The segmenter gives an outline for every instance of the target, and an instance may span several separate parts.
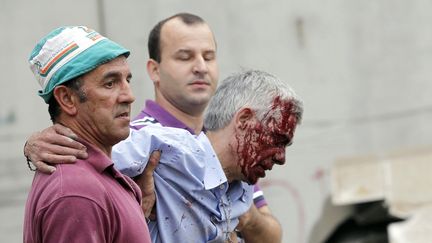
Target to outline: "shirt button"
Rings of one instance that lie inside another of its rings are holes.
[[[221,191],[222,190],[225,189],[225,185],[223,184],[221,185],[220,186]]]

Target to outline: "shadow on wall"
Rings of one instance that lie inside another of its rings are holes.
[[[335,229],[334,228],[335,225],[339,225],[339,223],[344,221],[348,219],[353,212],[353,208],[351,205],[345,206],[335,206],[332,204],[330,194],[326,199],[323,205],[320,217],[315,223],[311,230],[308,243],[323,243]]]
[[[354,205],[352,215],[339,225],[323,243],[389,243],[389,238],[387,230],[389,224],[403,220],[389,214],[388,208],[383,200],[379,201],[357,204]]]

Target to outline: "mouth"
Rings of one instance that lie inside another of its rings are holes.
[[[261,165],[259,165],[257,166],[255,172],[256,170],[256,176],[261,177],[265,177],[266,173],[265,171],[267,170]]]
[[[259,165],[259,166],[265,170],[272,170],[274,163],[275,162],[271,160],[269,161],[265,161]]]
[[[209,86],[210,84],[208,81],[204,80],[194,80],[196,81],[192,81],[191,83],[188,83],[193,86]]]
[[[129,120],[130,118],[129,112],[124,112],[119,114],[115,117],[118,118],[125,119]]]

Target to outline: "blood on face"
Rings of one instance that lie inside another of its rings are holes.
[[[238,162],[242,172],[248,183],[252,184],[256,183],[259,177],[265,177],[265,170],[271,170],[274,164],[284,164],[285,160],[285,150],[286,146],[290,145],[293,138],[297,122],[297,116],[293,111],[294,105],[292,100],[283,100],[279,97],[275,97],[272,103],[270,110],[264,114],[263,119],[250,123],[243,132],[236,134],[238,143],[237,152],[239,160]]]

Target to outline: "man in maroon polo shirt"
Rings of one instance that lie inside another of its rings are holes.
[[[40,242],[92,242],[97,243],[150,242],[149,231],[140,205],[141,199],[141,190],[131,179],[123,175],[112,166],[111,153],[113,145],[128,137],[131,104],[135,99],[129,85],[131,75],[126,58],[130,55],[128,50],[84,26],[70,26],[55,29],[37,43],[29,59],[31,69],[42,87],[39,94],[49,106],[49,111],[52,121],[66,126],[79,136],[79,141],[87,147],[88,157],[73,164],[60,164],[52,175],[36,172],[26,204],[23,241],[27,243]]]

